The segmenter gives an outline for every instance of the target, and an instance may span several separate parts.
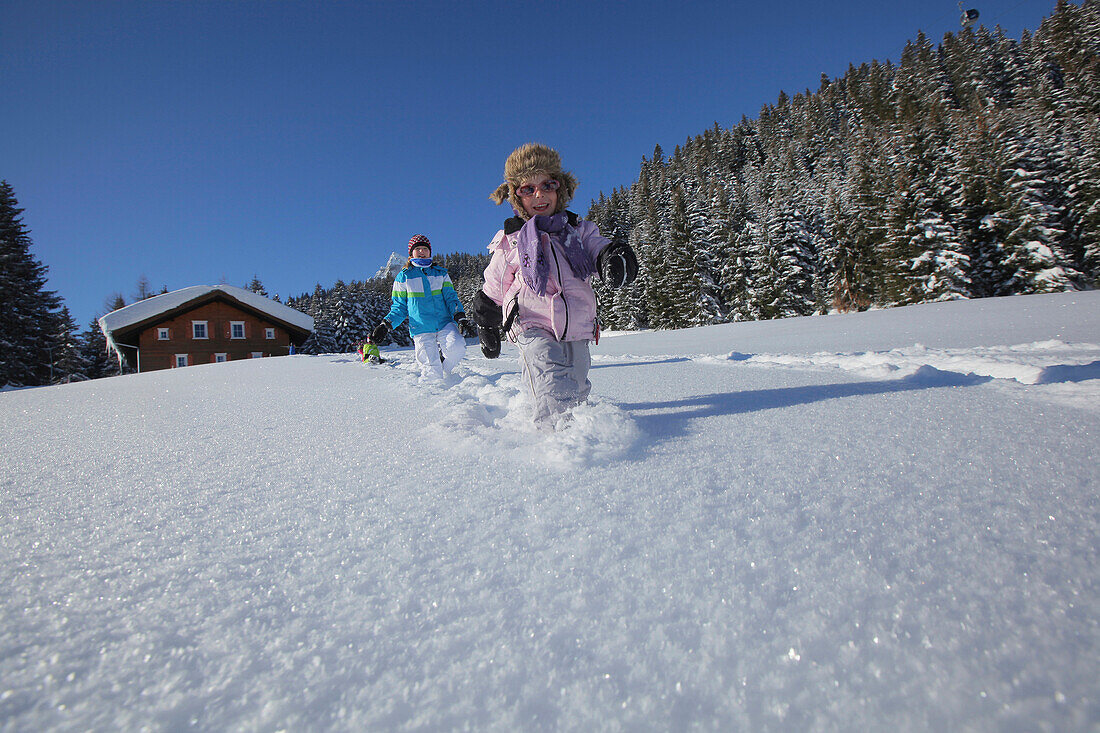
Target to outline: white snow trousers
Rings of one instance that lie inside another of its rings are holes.
[[[450,374],[465,354],[465,343],[456,324],[450,323],[437,332],[424,333],[413,336],[415,359],[420,366],[422,379],[435,379],[442,380],[446,374]],[[439,357],[442,351],[442,363]]]
[[[591,390],[591,384],[588,378],[591,362],[588,340],[560,342],[541,329],[528,329],[516,341],[519,348],[522,375],[531,397],[534,422],[541,427],[552,427],[559,416],[586,400]]]

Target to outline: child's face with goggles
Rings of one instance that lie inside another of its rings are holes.
[[[559,182],[545,174],[541,174],[523,181],[516,191],[526,212],[530,216],[553,214],[557,207]]]

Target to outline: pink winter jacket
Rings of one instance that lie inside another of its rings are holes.
[[[550,273],[545,295],[540,297],[528,287],[519,271],[516,243],[519,231],[509,234],[500,229],[487,247],[493,256],[484,273],[484,293],[501,307],[505,318],[518,298],[519,308],[517,320],[510,336],[514,341],[515,334],[531,328],[538,328],[547,331],[560,341],[577,341],[595,338],[596,301],[594,292],[588,279],[580,279],[574,275],[563,253],[559,252],[556,244],[551,246]],[[579,220],[574,228],[595,262],[599,254],[610,242],[601,235],[596,224],[586,220]]]

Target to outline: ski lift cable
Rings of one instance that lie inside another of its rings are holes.
[[[1008,14],[1030,1],[1028,0],[1021,0],[1010,8],[1002,10],[994,17],[990,19],[990,23],[992,26],[996,26],[998,21],[1003,18]]]

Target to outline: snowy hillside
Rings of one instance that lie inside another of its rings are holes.
[[[489,362],[473,346],[449,388],[418,386],[407,351],[389,351],[397,366],[366,367],[346,355],[300,356],[205,366],[0,394],[0,588],[0,728],[7,730],[454,730],[1094,730],[1100,723],[1100,466],[1100,292],[933,304],[857,314],[606,336],[594,350],[593,399],[567,431],[546,435],[528,429],[513,348]]]

